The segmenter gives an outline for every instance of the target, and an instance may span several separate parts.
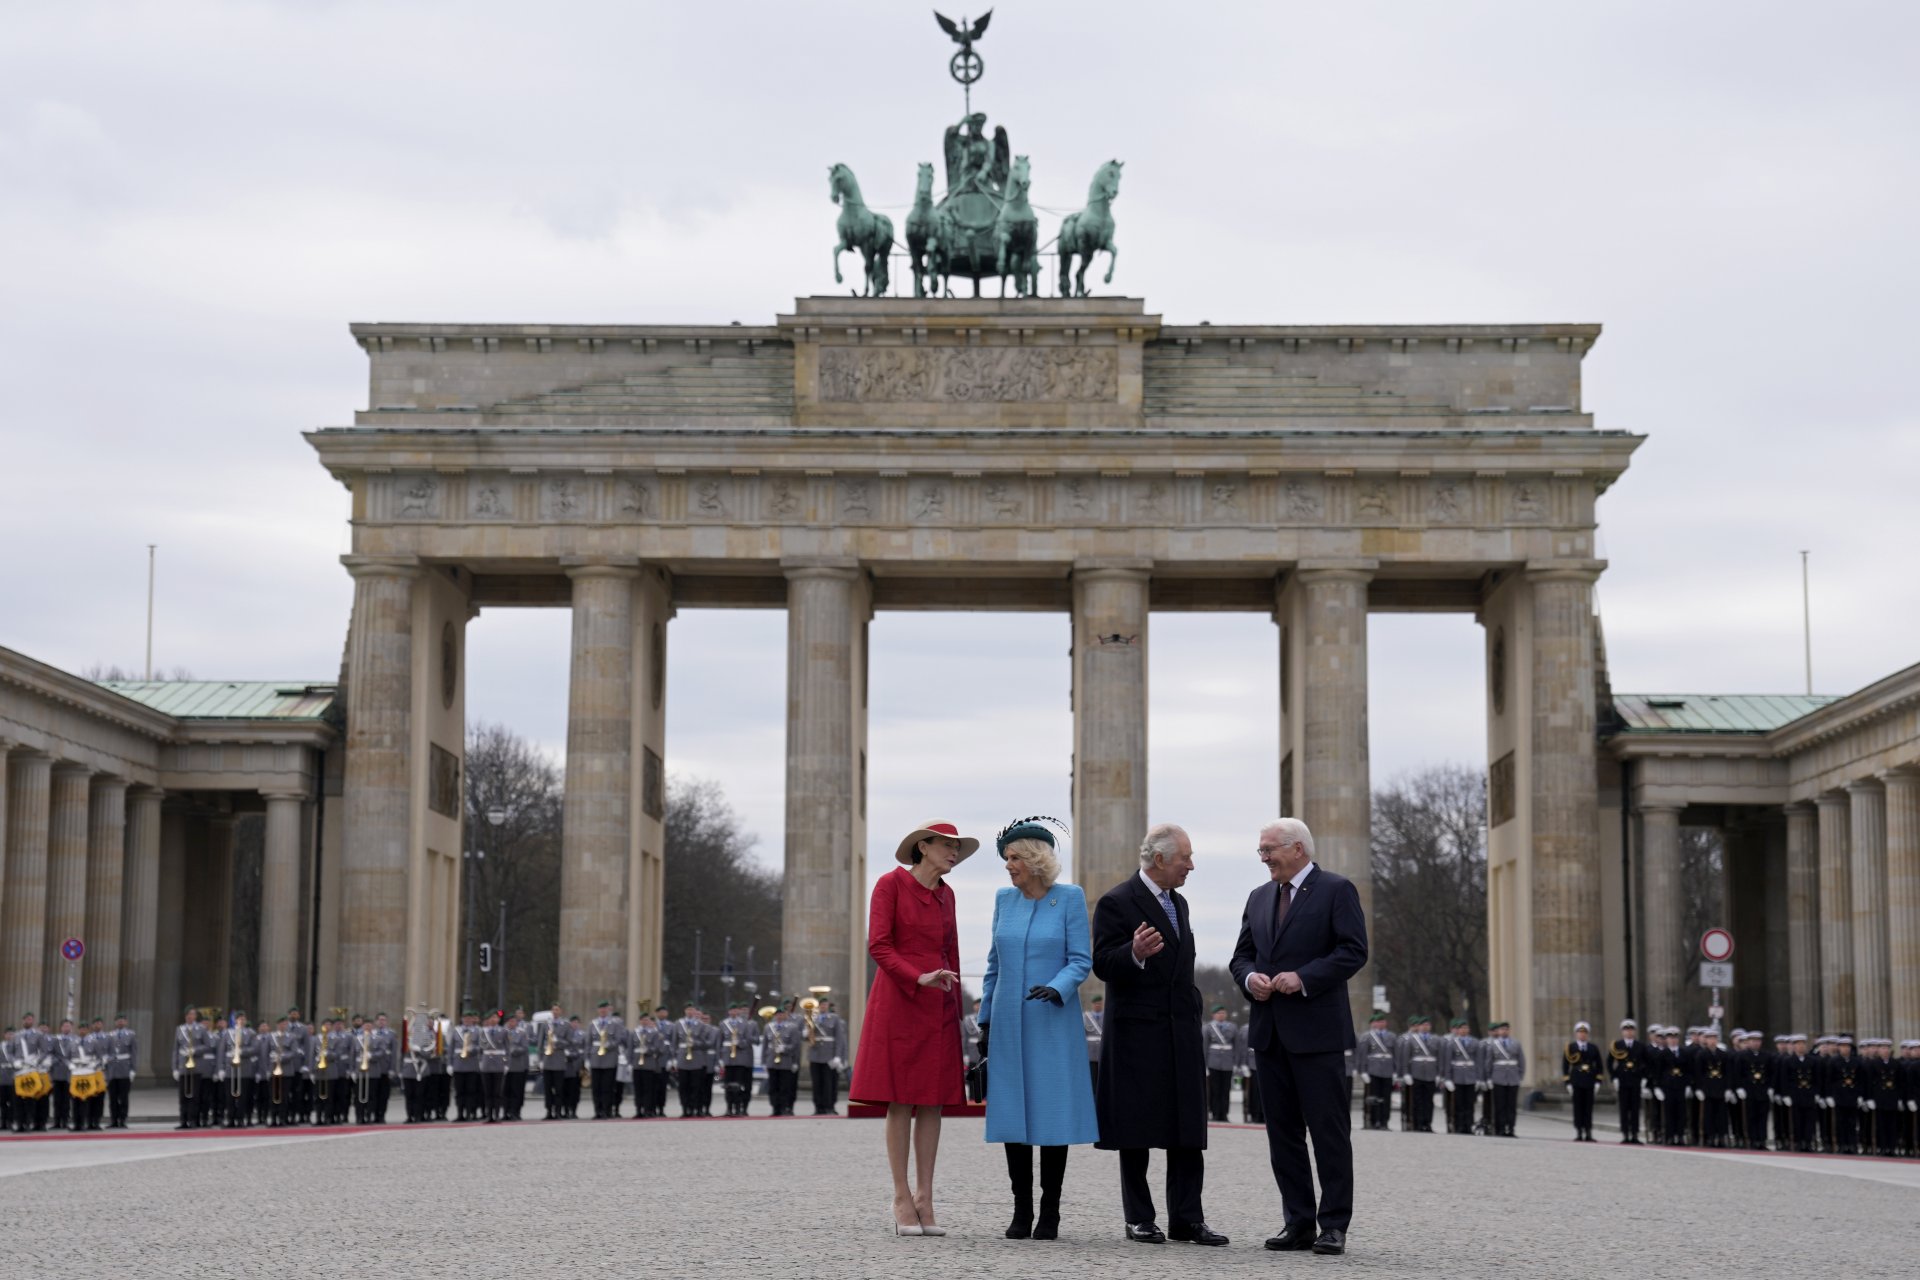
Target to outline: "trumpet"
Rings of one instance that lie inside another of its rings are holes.
[[[244,1086],[240,1074],[240,1068],[242,1060],[242,1041],[245,1029],[243,1025],[237,1023],[228,1030],[234,1043],[230,1059],[229,1089],[231,1098],[238,1099],[243,1096]]]
[[[360,1048],[359,1065],[359,1077],[357,1083],[357,1100],[364,1107],[370,1100],[371,1079],[370,1072],[371,1048],[372,1031],[364,1030],[356,1037]]]
[[[757,1010],[757,1014],[770,1033],[771,1020],[778,1012],[777,1006],[767,1005]],[[782,1059],[782,1040],[777,1034],[770,1039],[773,1045],[773,1063],[778,1064]]]
[[[682,1032],[686,1042],[686,1050],[683,1058],[686,1063],[690,1063],[694,1060],[695,1044],[695,1038],[699,1023],[695,1020],[683,1019],[681,1023]]]
[[[805,1027],[805,1042],[808,1048],[812,1048],[817,1042],[818,1030],[814,1015],[819,1008],[821,1002],[810,996],[801,1000],[800,1007]]]

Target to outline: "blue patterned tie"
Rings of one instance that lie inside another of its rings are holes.
[[[1159,899],[1166,913],[1172,930],[1173,936],[1177,939],[1180,933],[1176,909],[1169,892],[1163,889],[1159,895]]]

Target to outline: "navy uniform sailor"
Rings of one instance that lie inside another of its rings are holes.
[[[1611,1046],[1607,1067],[1616,1092],[1622,1144],[1640,1145],[1639,1132],[1642,1093],[1648,1081],[1648,1055],[1646,1047],[1638,1038],[1638,1026],[1634,1019],[1628,1018],[1619,1023],[1620,1035]]]
[[[1701,1031],[1699,1046],[1694,1057],[1691,1078],[1696,1108],[1699,1117],[1698,1128],[1702,1144],[1711,1148],[1725,1147],[1728,1135],[1728,1103],[1734,1086],[1731,1057],[1719,1044],[1717,1029],[1705,1026]]]
[[[1766,1150],[1768,1121],[1772,1107],[1770,1058],[1763,1048],[1764,1037],[1762,1032],[1750,1029],[1738,1035],[1732,1054],[1735,1103],[1738,1109],[1738,1135],[1741,1145],[1751,1150]]]
[[[1590,1042],[1590,1026],[1585,1020],[1575,1023],[1573,1040],[1568,1043],[1563,1056],[1562,1072],[1573,1101],[1573,1118],[1577,1141],[1593,1142],[1592,1126],[1595,1092],[1604,1074],[1604,1067],[1598,1047]]]
[[[1370,1018],[1368,1030],[1358,1043],[1357,1050],[1361,1058],[1361,1070],[1365,1080],[1364,1122],[1367,1129],[1386,1130],[1389,1126],[1394,1085],[1398,1074],[1398,1037],[1388,1028],[1388,1012],[1376,1009]]]

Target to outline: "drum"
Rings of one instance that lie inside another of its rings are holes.
[[[80,1100],[87,1100],[106,1093],[106,1080],[103,1073],[97,1071],[73,1076],[70,1083],[70,1092],[73,1097]]]
[[[13,1086],[16,1096],[24,1100],[33,1101],[48,1096],[52,1091],[52,1080],[46,1072],[38,1071],[25,1071],[17,1073]]]

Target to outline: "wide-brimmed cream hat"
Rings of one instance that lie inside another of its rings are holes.
[[[902,840],[896,851],[896,860],[904,865],[912,865],[914,849],[920,841],[931,838],[944,837],[958,839],[961,851],[955,861],[956,866],[980,847],[980,840],[961,836],[956,826],[950,822],[930,821],[922,824]]]

